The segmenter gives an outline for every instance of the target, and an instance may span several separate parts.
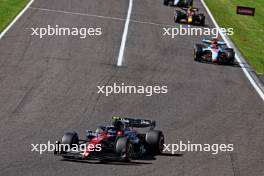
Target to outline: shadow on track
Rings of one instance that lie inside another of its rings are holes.
[[[97,164],[112,165],[120,165],[135,166],[146,165],[151,164],[153,163],[145,162],[141,162],[135,161],[127,162],[111,161],[93,161],[85,160],[69,159],[61,159],[61,161],[68,162],[72,162],[86,164]]]
[[[199,62],[196,63],[209,64],[218,66],[227,67],[242,68],[243,67],[244,68],[248,68],[246,65],[246,63],[242,63],[243,66],[240,66],[238,62],[235,62],[233,65],[229,64],[221,64],[209,62],[203,61]]]
[[[130,162],[124,162],[109,160],[99,161],[95,160],[91,161],[92,160],[73,159],[65,159],[67,158],[61,159],[61,161],[68,162],[73,162],[85,164],[96,164],[113,165],[121,165],[132,166],[136,166],[152,164],[151,162],[144,162],[142,161],[147,161],[156,160],[156,156],[167,157],[181,157],[184,155],[182,154],[175,154],[167,153],[163,153],[159,155],[146,155],[141,158],[134,161],[133,160]]]
[[[185,154],[177,154],[167,153],[163,153],[158,156],[174,157],[181,157]]]

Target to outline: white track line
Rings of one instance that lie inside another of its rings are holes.
[[[2,39],[2,38],[9,30],[16,22],[26,11],[34,1],[35,0],[31,0],[25,7],[14,19],[3,31],[0,35],[0,39]]]
[[[235,57],[238,62],[244,73],[248,79],[259,95],[262,99],[264,102],[264,93],[261,89],[257,84],[255,80],[254,80],[250,74],[248,69],[244,67],[244,65],[241,60],[242,60],[237,54]],[[201,0],[202,3],[206,10],[213,22],[216,27],[219,28],[219,26],[212,14],[211,12],[204,1],[205,0]],[[227,36],[223,34],[221,30],[219,32],[221,36],[227,44],[228,47],[231,47],[231,44],[227,38]]]
[[[158,23],[150,22],[141,21],[137,20],[131,20],[133,19],[129,20],[133,23],[145,24],[157,26],[164,27],[175,27],[175,26],[167,24]]]
[[[133,3],[133,0],[129,0],[129,5],[127,15],[126,21],[123,34],[122,39],[122,40],[119,53],[117,64],[117,66],[120,66],[118,67],[122,66],[123,59],[124,55],[124,53],[127,37],[128,29],[131,15]]]
[[[107,19],[123,21],[126,21],[123,33],[121,44],[119,52],[119,55],[117,61],[117,66],[122,66],[122,64],[124,56],[124,52],[127,38],[128,30],[129,25],[132,11],[133,4],[133,0],[129,0],[129,5],[126,19],[124,19],[120,18],[103,16],[91,14],[82,13],[72,12],[60,10],[56,10],[41,8],[34,7],[30,7],[30,9],[37,10],[45,11],[50,12],[62,13],[66,14],[77,15],[83,16],[100,18]],[[161,24],[150,23],[137,21],[133,21],[135,22],[145,24],[159,25]]]

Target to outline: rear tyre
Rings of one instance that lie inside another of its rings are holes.
[[[116,153],[121,156],[121,161],[130,162],[132,158],[133,154],[133,146],[131,142],[125,137],[121,137],[117,139],[116,144]]]
[[[193,0],[180,0],[179,5],[179,6],[184,7],[194,6],[193,5]]]
[[[193,6],[193,0],[188,0],[187,4],[188,2],[188,6]]]
[[[168,0],[164,0],[164,5],[166,6],[170,5],[169,4]]]
[[[162,132],[163,131],[151,130],[150,131],[146,133],[146,140],[145,138],[146,145],[146,149],[148,153],[157,154],[158,154],[162,153],[164,145],[163,146],[164,142],[164,136]]]
[[[181,16],[182,16],[180,11],[176,11],[174,17],[174,22],[176,23],[180,22]]]
[[[205,25],[205,16],[202,14],[200,14],[198,15],[199,23],[202,27],[203,26]]]
[[[224,52],[225,52],[226,58],[226,64],[228,64],[233,65],[234,63],[235,57],[235,53],[232,48],[226,48]]]

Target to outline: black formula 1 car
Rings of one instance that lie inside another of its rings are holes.
[[[175,10],[174,19],[175,23],[179,23],[181,22],[195,25],[199,25],[204,26],[205,24],[205,15],[201,13],[198,13],[199,10],[197,8],[193,8],[191,7],[189,8],[180,8]]]
[[[193,0],[164,0],[164,5],[169,6],[186,7],[193,6]]]
[[[233,65],[235,61],[235,53],[233,49],[231,48],[226,47],[226,43],[217,41],[215,38],[210,39],[212,40],[203,40],[203,43],[205,44],[196,44],[194,50],[194,60],[200,62],[211,62],[220,64]]]
[[[154,155],[160,154],[163,150],[164,136],[162,132],[154,129],[156,124],[155,121],[150,120],[138,119],[127,118],[113,117],[112,125],[108,126],[102,126],[98,127],[95,131],[87,131],[86,135],[86,139],[80,140],[76,132],[69,132],[64,134],[61,141],[57,143],[59,145],[54,152],[55,155],[58,155],[68,159],[83,159],[88,160],[111,161],[124,161],[128,162],[134,159],[139,159],[146,153]],[[145,128],[149,126],[149,130],[145,133],[139,133],[133,128]]]

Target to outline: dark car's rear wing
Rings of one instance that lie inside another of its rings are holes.
[[[150,127],[150,129],[154,129],[156,125],[156,122],[153,120],[137,119],[129,118],[113,117],[113,121],[119,121],[123,123],[127,126],[129,127],[140,128],[145,128]]]
[[[186,11],[190,8],[188,7],[181,7],[180,9],[184,10],[185,11]],[[198,12],[200,10],[197,8],[192,8],[193,11]]]

